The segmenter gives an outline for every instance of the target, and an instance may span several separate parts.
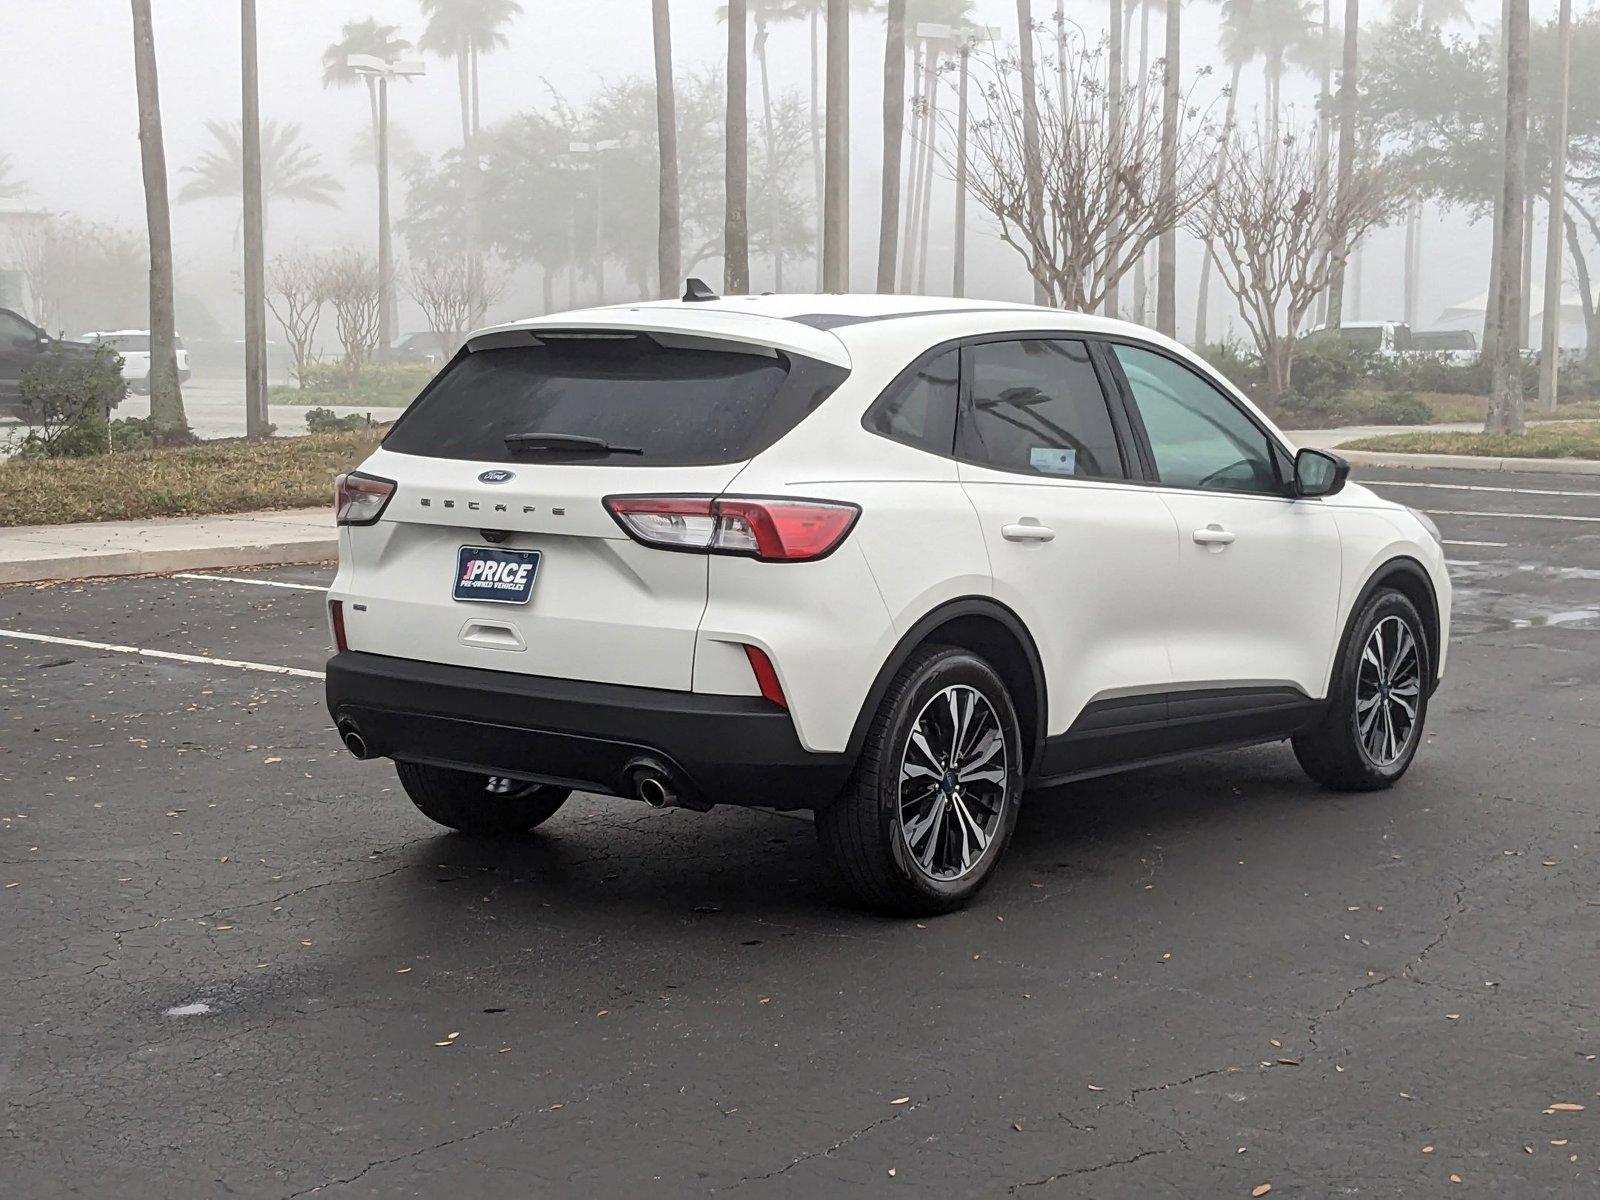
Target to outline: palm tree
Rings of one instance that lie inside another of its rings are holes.
[[[681,263],[681,228],[676,116],[676,96],[672,73],[671,33],[668,0],[651,0],[655,75],[659,173],[658,242],[659,293],[663,299],[676,295]]]
[[[1169,213],[1176,208],[1177,147],[1179,111],[1182,100],[1180,84],[1180,0],[1166,0],[1165,20],[1164,87],[1162,114],[1162,144],[1160,184],[1164,207]],[[1157,305],[1156,318],[1157,331],[1170,337],[1176,337],[1176,226],[1169,221],[1158,237]]]
[[[1471,20],[1470,7],[1466,0],[1394,0],[1391,6],[1392,15],[1400,21],[1410,24],[1418,23],[1443,29],[1457,23],[1465,23]]]
[[[190,436],[185,415],[176,360],[173,267],[167,175],[150,0],[131,0],[135,69],[142,171],[147,215],[150,266],[149,317],[151,343],[150,409],[153,438],[158,444],[186,440]]]
[[[1338,94],[1339,128],[1337,175],[1335,180],[1337,211],[1342,213],[1349,208],[1343,201],[1350,191],[1354,164],[1356,130],[1359,17],[1359,0],[1346,0],[1344,26],[1343,60]],[[1328,293],[1326,325],[1335,330],[1341,326],[1345,283],[1345,259],[1351,247],[1341,220],[1335,222],[1333,233],[1335,263]]]
[[[732,0],[724,9],[728,32],[727,53],[727,96],[725,126],[724,290],[729,294],[743,294],[749,291],[748,169],[746,0]]]
[[[269,435],[266,364],[264,210],[256,0],[241,0],[241,122],[243,262],[246,436],[252,441]]]
[[[896,253],[899,230],[901,171],[905,110],[906,0],[888,0],[886,18],[883,112],[883,145],[879,250],[877,274],[877,291],[886,294],[895,291]]]
[[[905,260],[902,266],[903,291],[925,292],[928,254],[931,228],[931,202],[938,133],[938,86],[941,74],[941,56],[952,44],[946,40],[919,39],[917,54],[918,67],[915,94],[917,115],[914,119],[910,209],[905,232]],[[973,0],[908,0],[906,24],[912,31],[925,23],[945,26],[957,47],[968,45],[981,32],[975,21]]]
[[[1243,51],[1246,44],[1243,28],[1248,26],[1254,0],[1223,0],[1221,49],[1230,74],[1221,144],[1219,148],[1213,180],[1213,190],[1221,186],[1228,159],[1227,147],[1236,121],[1238,98],[1242,70],[1247,61]],[[1213,240],[1208,236],[1204,238],[1194,336],[1194,345],[1204,346],[1208,339],[1208,292],[1212,264],[1211,255]]]
[[[1562,272],[1562,234],[1568,129],[1572,29],[1570,0],[1560,0],[1558,22],[1558,84],[1553,136],[1551,140],[1553,158],[1548,203],[1547,239],[1545,255],[1544,297],[1539,378],[1540,405],[1547,413],[1556,411]]]
[[[302,142],[298,123],[263,122],[261,128],[261,172],[265,213],[269,213],[273,200],[333,206],[343,186],[332,176],[319,170],[321,157]],[[205,125],[217,144],[182,172],[188,179],[176,196],[179,204],[209,199],[242,199],[244,170],[243,132],[239,122],[206,121]]]
[[[849,38],[850,0],[827,0],[825,175],[823,221],[823,289],[829,292],[848,292],[850,280],[849,257]]]
[[[462,194],[465,213],[464,230],[469,267],[475,275],[481,272],[481,214],[479,210],[479,167],[475,151],[475,140],[480,124],[478,57],[508,44],[504,29],[523,10],[518,0],[418,0],[427,23],[417,48],[442,59],[454,60],[457,70],[462,133]],[[480,323],[481,312],[472,313],[470,324]],[[479,296],[485,290],[473,283],[472,293]]]
[[[1273,145],[1278,141],[1281,115],[1281,86],[1290,58],[1307,43],[1313,29],[1313,0],[1224,0],[1222,49],[1225,61],[1231,64],[1262,59],[1268,136]]]
[[[1521,327],[1523,235],[1527,129],[1529,0],[1509,0],[1504,33],[1506,94],[1503,151],[1503,176],[1499,222],[1501,232],[1499,260],[1497,308],[1499,317],[1498,344],[1485,350],[1493,352],[1490,402],[1484,432],[1522,434],[1525,429],[1524,420],[1520,347],[1515,331]]]
[[[1028,221],[1034,232],[1030,239],[1035,246],[1039,245],[1042,223],[1043,195],[1034,58],[1034,33],[1030,0],[1017,0],[1020,78],[1023,101],[1024,170],[1028,209]],[[1042,282],[1035,275],[1033,279],[1033,303],[1043,305],[1049,300]]]

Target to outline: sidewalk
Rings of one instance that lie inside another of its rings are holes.
[[[169,518],[62,525],[0,528],[0,584],[206,569],[230,568],[332,559],[337,554],[337,538],[331,506],[315,508],[244,513],[192,518]]]

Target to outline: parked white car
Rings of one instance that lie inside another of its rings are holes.
[[[1336,455],[1296,448],[1225,380],[1183,347],[1132,324],[1030,306],[901,296],[782,296],[616,306],[511,323],[473,335],[463,356],[431,382],[368,460],[338,482],[339,567],[329,595],[328,709],[353,754],[395,759],[403,787],[426,816],[469,834],[521,834],[554,814],[574,788],[702,809],[716,803],[815,810],[820,844],[854,892],[873,907],[920,914],[959,906],[995,871],[1026,790],[1220,748],[1289,738],[1309,775],[1333,789],[1378,789],[1398,781],[1414,757],[1448,646],[1451,590],[1438,532],[1426,517],[1349,482]]]
[[[116,352],[122,360],[122,374],[131,391],[137,394],[149,392],[149,384],[151,357],[149,330],[88,331],[79,335],[79,342],[106,346]],[[188,380],[191,375],[188,352],[184,347],[181,338],[175,338],[177,362],[180,382]]]
[[[1343,321],[1336,330],[1320,325],[1307,329],[1303,335],[1304,340],[1333,337],[1359,348],[1386,358],[1392,358],[1413,351],[1413,334],[1409,325],[1402,321],[1376,320]]]

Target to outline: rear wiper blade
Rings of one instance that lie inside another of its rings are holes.
[[[502,440],[508,448],[515,451],[539,451],[642,455],[645,451],[636,447],[614,445],[601,438],[554,432],[526,432],[506,435]]]

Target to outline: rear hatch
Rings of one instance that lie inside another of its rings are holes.
[[[716,495],[728,488],[748,460],[788,431],[845,377],[844,367],[764,345],[636,329],[542,328],[500,332],[477,338],[424,391],[361,471],[397,484],[377,522],[343,530],[341,570],[334,595],[346,599],[347,645],[357,651],[546,676],[682,690],[691,686],[695,635],[707,602],[707,557],[643,546],[627,536],[604,507],[604,497],[629,494]]]

